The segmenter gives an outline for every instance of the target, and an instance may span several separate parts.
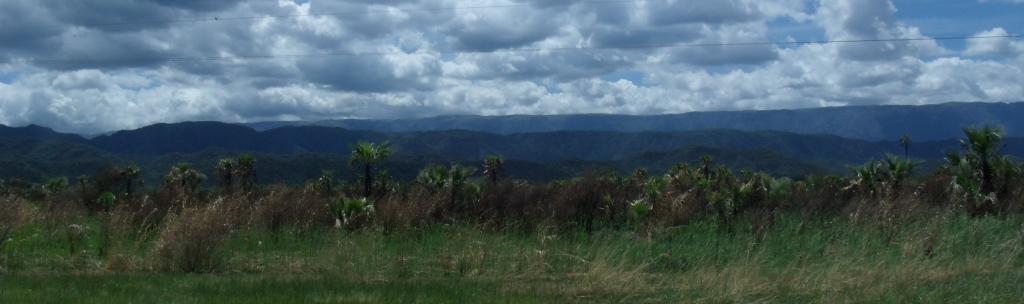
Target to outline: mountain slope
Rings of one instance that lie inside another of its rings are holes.
[[[489,154],[498,154],[510,159],[539,162],[555,162],[563,160],[598,161],[615,161],[638,156],[644,153],[673,151],[696,146],[725,150],[769,150],[791,158],[837,164],[832,168],[841,168],[840,164],[857,163],[889,153],[897,153],[901,150],[896,142],[872,142],[827,135],[805,135],[772,131],[750,132],[727,130],[628,133],[600,131],[567,131],[502,135],[467,131],[444,131],[401,133],[382,133],[316,126],[286,127],[260,132],[241,126],[211,122],[157,125],[95,138],[90,143],[103,150],[118,154],[137,154],[158,155],[174,153],[195,153],[211,149],[217,149],[232,152],[253,152],[277,154],[310,153],[334,153],[346,155],[354,144],[360,141],[391,141],[397,155],[405,157],[423,156],[448,161],[480,159]],[[927,157],[941,156],[942,149],[957,148],[955,140],[920,144],[929,147]]]
[[[266,122],[247,124],[252,127],[261,130],[290,126],[315,125],[381,132],[409,132],[455,130],[467,130],[503,134],[567,131],[668,132],[710,129],[728,129],[748,131],[778,131],[805,134],[827,134],[863,140],[894,140],[907,133],[920,142],[958,138],[963,127],[985,124],[1001,125],[1005,128],[1007,136],[1024,136],[1024,103],[948,103],[935,105],[913,106],[857,106],[788,110],[709,112],[643,116],[590,114],[582,115],[554,115],[538,116],[524,115],[502,116],[458,116],[389,120],[337,120],[310,122]]]
[[[390,141],[394,146],[395,154],[389,166],[394,177],[410,179],[426,164],[454,162],[477,166],[483,157],[492,154],[503,155],[508,161],[508,170],[515,177],[542,180],[567,177],[589,170],[612,169],[625,172],[644,166],[657,173],[681,162],[696,163],[703,154],[713,155],[717,162],[739,169],[747,168],[782,175],[799,175],[807,173],[844,173],[848,167],[883,157],[886,153],[903,154],[896,141],[866,141],[827,135],[808,135],[771,131],[750,132],[730,130],[631,133],[598,131],[567,131],[502,135],[467,131],[446,131],[399,133],[382,133],[327,127],[285,127],[261,132],[242,126],[213,122],[163,124],[101,136],[91,140],[52,134],[31,128],[9,128],[10,137],[0,134],[0,178],[40,179],[48,176],[90,174],[105,166],[115,164],[136,164],[143,167],[146,180],[158,183],[162,175],[176,162],[190,162],[204,172],[212,173],[217,159],[245,153],[254,154],[259,161],[258,169],[263,182],[299,182],[316,177],[323,169],[334,170],[341,176],[348,174],[347,161],[351,146],[360,141]],[[932,169],[941,163],[945,152],[961,148],[957,140],[914,142],[911,146],[911,157],[928,161],[922,169]],[[1003,152],[1018,157],[1024,156],[1024,138],[1006,138]],[[24,134],[35,134],[47,140],[33,138]]]
[[[36,125],[30,125],[22,127],[12,127],[0,125],[0,138],[7,139],[29,139],[46,141],[47,140],[58,140],[70,142],[81,143],[86,142],[86,139],[78,135],[61,133],[56,132],[48,128]]]

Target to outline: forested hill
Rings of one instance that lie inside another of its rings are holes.
[[[0,178],[18,178],[34,180],[56,175],[73,176],[92,173],[110,164],[136,164],[142,166],[148,180],[155,181],[175,163],[188,162],[210,173],[217,159],[245,153],[255,154],[259,160],[259,173],[263,182],[299,182],[315,177],[324,169],[334,170],[344,177],[347,172],[346,162],[352,145],[360,141],[390,141],[395,151],[389,166],[394,177],[411,178],[424,166],[431,163],[458,162],[475,166],[485,155],[496,154],[504,156],[509,162],[508,170],[514,177],[543,180],[573,176],[589,170],[610,169],[624,172],[645,166],[656,173],[680,162],[696,163],[703,154],[711,155],[720,163],[739,169],[749,168],[784,175],[800,175],[808,173],[844,173],[848,167],[890,154],[903,154],[902,149],[897,141],[867,141],[828,135],[809,135],[770,131],[707,130],[674,132],[644,132],[566,131],[504,135],[469,131],[449,131],[386,133],[314,126],[278,128],[261,132],[239,125],[215,122],[191,122],[172,124],[160,124],[88,139],[76,135],[62,134],[40,127],[0,128]],[[960,149],[959,141],[951,139],[939,141],[916,141],[911,144],[911,157],[928,161],[925,168],[934,168],[946,152]],[[1024,138],[1006,138],[1003,153],[1024,157]]]
[[[609,161],[627,158],[649,152],[663,152],[698,146],[728,150],[769,150],[797,159],[825,161],[846,164],[884,156],[885,153],[903,154],[898,141],[867,141],[828,135],[809,135],[770,131],[701,130],[697,131],[628,133],[603,131],[566,131],[512,134],[506,135],[467,131],[442,131],[399,133],[384,133],[315,126],[283,127],[260,132],[243,126],[213,122],[191,122],[174,124],[161,124],[90,139],[89,144],[110,153],[145,155],[176,153],[195,153],[210,149],[238,152],[256,152],[276,154],[313,153],[347,153],[352,145],[360,141],[391,141],[398,155],[430,157],[449,160],[479,159],[490,154],[499,154],[511,159],[549,162],[563,160]],[[915,141],[911,147],[912,156],[924,159],[941,158],[946,151],[959,149],[958,139],[936,141]],[[1007,138],[1006,152],[1015,155],[1024,152],[1017,138]]]
[[[778,131],[805,134],[826,134],[865,140],[894,140],[905,134],[911,134],[915,139],[923,141],[944,140],[958,138],[963,127],[989,124],[1003,126],[1007,136],[1024,137],[1024,103],[948,103],[922,106],[855,106],[789,110],[704,112],[665,115],[640,116],[591,114],[585,115],[541,115],[487,116],[450,116],[427,118],[388,120],[335,120],[308,122],[268,122],[245,124],[258,130],[265,130],[284,126],[311,125],[341,127],[346,129],[385,132],[411,132],[453,130],[466,130],[504,134],[562,131],[669,132],[712,129],[728,129],[748,131]]]

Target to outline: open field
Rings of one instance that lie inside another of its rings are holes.
[[[491,232],[467,226],[447,226],[390,234],[373,231],[350,232],[332,229],[297,232],[236,231],[214,254],[217,261],[211,273],[199,274],[159,271],[149,250],[134,248],[136,240],[116,240],[105,258],[98,255],[100,236],[95,225],[86,225],[82,248],[71,255],[60,228],[32,225],[17,230],[6,245],[3,257],[6,272],[0,279],[0,302],[81,302],[90,303],[123,302],[221,303],[228,302],[634,302],[1013,302],[1024,297],[1018,283],[1024,278],[1024,226],[1018,218],[923,217],[905,224],[890,241],[872,224],[854,224],[845,220],[804,221],[795,216],[780,215],[777,223],[758,240],[748,226],[724,235],[711,221],[657,231],[604,231],[592,233],[541,231],[531,233]]]
[[[257,184],[252,156],[221,160],[217,168],[218,189],[201,187],[206,175],[186,165],[173,166],[160,188],[139,188],[137,168],[112,168],[70,186],[66,179],[53,179],[41,184],[1,183],[0,195],[0,302],[176,302],[180,303],[269,302],[516,302],[562,303],[567,302],[1016,302],[1023,298],[1024,260],[1024,166],[998,153],[1000,135],[994,128],[968,130],[964,154],[948,154],[946,166],[926,176],[913,176],[915,160],[891,156],[852,169],[851,176],[805,176],[795,180],[747,171],[738,174],[704,156],[699,165],[681,164],[661,176],[640,169],[628,176],[598,173],[547,183],[502,179],[503,160],[498,156],[484,159],[482,177],[473,177],[474,169],[455,164],[427,166],[411,184],[392,180],[378,166],[391,153],[388,144],[361,143],[353,150],[351,166],[362,175],[354,182],[337,182],[329,171],[302,186]]]

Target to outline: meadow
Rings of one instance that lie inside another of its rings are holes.
[[[500,156],[484,160],[480,169],[451,165],[428,166],[413,182],[392,181],[379,165],[391,153],[388,144],[362,143],[352,151],[351,169],[360,173],[360,180],[338,182],[329,171],[303,185],[261,185],[252,172],[257,160],[247,156],[223,160],[211,178],[186,165],[173,167],[159,187],[139,186],[137,168],[114,168],[70,182],[60,178],[34,184],[4,182],[0,202],[0,303],[104,303],[115,302],[226,303],[243,302],[404,303],[467,302],[558,303],[569,302],[822,302],[1018,302],[1024,295],[1019,283],[1024,277],[1024,166],[999,154],[998,129],[967,129],[964,151],[949,154],[946,165],[936,172],[916,173],[913,159],[891,156],[852,169],[848,176],[808,176],[792,179],[716,166],[711,156],[681,164],[661,175],[639,169],[628,175],[596,172],[568,180],[540,183],[505,178]],[[201,187],[207,178],[217,179],[218,187]]]

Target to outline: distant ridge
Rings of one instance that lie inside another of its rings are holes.
[[[247,153],[257,155],[261,182],[301,182],[317,177],[323,169],[337,170],[340,174],[348,174],[347,161],[352,146],[359,141],[390,141],[394,146],[395,155],[388,165],[397,178],[410,179],[425,165],[433,163],[461,163],[476,167],[485,155],[498,154],[507,158],[511,176],[541,180],[570,177],[592,169],[611,169],[623,172],[643,167],[659,173],[675,164],[697,162],[704,153],[735,169],[755,169],[788,176],[797,176],[809,173],[846,173],[849,167],[889,154],[902,154],[898,141],[868,141],[829,135],[799,134],[775,131],[743,131],[718,129],[666,132],[561,131],[536,133],[500,134],[459,130],[420,132],[389,133],[318,126],[283,127],[262,131],[239,125],[217,122],[185,122],[170,124],[159,124],[86,139],[76,135],[58,133],[40,126],[16,127],[0,127],[0,179],[17,178],[36,180],[52,176],[74,176],[91,173],[110,164],[137,164],[142,167],[148,184],[157,184],[170,167],[179,162],[189,162],[206,172],[214,172],[218,158]],[[961,149],[957,139],[935,141],[915,140],[911,146],[911,157],[924,161],[921,172],[929,171],[942,163],[944,152]],[[1024,138],[1007,137],[1002,152],[1015,157],[1024,157]]]
[[[678,114],[640,116],[604,114],[482,116],[455,116],[386,120],[367,120],[353,119],[298,122],[261,122],[244,124],[258,130],[265,130],[288,126],[327,126],[379,132],[407,132],[463,130],[504,134],[533,133],[559,131],[669,132],[711,129],[728,129],[746,131],[778,131],[802,134],[826,134],[871,141],[894,140],[905,134],[910,134],[915,140],[928,141],[960,138],[963,127],[990,124],[1004,127],[1007,136],[1024,137],[1024,103],[979,103],[954,102],[934,105],[891,105],[834,107],[788,110],[698,112]]]
[[[159,124],[134,130],[122,131],[88,140],[88,144],[113,154],[156,155],[197,153],[213,149],[227,152],[290,155],[307,153],[344,155],[359,141],[390,141],[394,146],[396,155],[403,157],[424,157],[441,161],[457,161],[478,160],[489,154],[500,154],[509,159],[548,163],[569,160],[596,162],[620,161],[652,153],[660,155],[684,149],[703,147],[725,152],[752,151],[770,151],[786,157],[817,163],[829,170],[843,170],[847,165],[902,152],[897,141],[869,141],[822,134],[800,134],[776,131],[743,131],[719,129],[668,132],[559,131],[535,133],[501,134],[460,130],[390,133],[319,126],[292,126],[259,131],[243,126],[217,122],[186,122],[171,124]],[[946,151],[960,149],[957,139],[930,141],[915,139],[912,148],[913,156],[923,159],[941,159]],[[1024,156],[1024,143],[1021,139],[1008,137],[1004,152],[1013,155]]]
[[[0,125],[0,138],[9,139],[32,140],[39,140],[43,141],[54,140],[58,140],[70,142],[82,143],[86,142],[86,139],[76,134],[72,134],[60,133],[46,127],[31,124],[23,127],[11,127],[3,125]]]

